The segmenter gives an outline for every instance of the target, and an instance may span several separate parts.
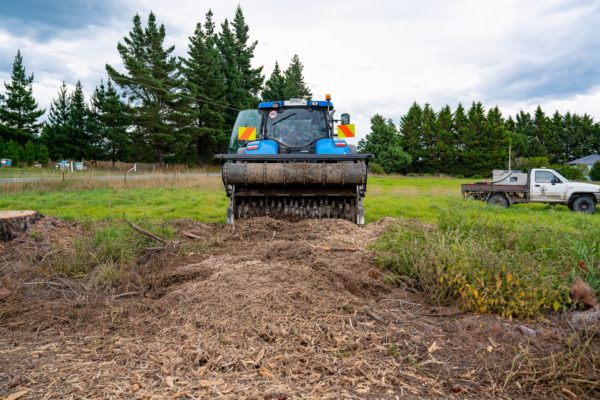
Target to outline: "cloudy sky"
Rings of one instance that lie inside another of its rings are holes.
[[[556,110],[587,113],[600,120],[600,42],[597,31],[600,21],[600,1],[572,0],[452,0],[401,1],[397,0],[294,1],[290,0],[192,1],[128,0],[64,0],[51,2],[43,0],[4,1],[0,2],[0,81],[9,80],[12,61],[17,50],[21,48],[28,71],[35,74],[34,94],[42,106],[47,107],[63,80],[72,87],[80,79],[88,95],[105,75],[104,63],[121,66],[116,44],[130,31],[132,15],[139,13],[144,20],[151,9],[167,29],[167,44],[176,45],[176,54],[185,55],[188,37],[210,7],[217,22],[233,17],[236,5],[241,3],[254,40],[258,40],[254,63],[270,74],[276,60],[285,68],[295,52],[305,65],[305,77],[317,99],[331,92],[338,112],[350,112],[360,136],[368,132],[370,115],[379,113],[397,122],[413,101],[428,102],[436,108],[479,100],[487,106],[499,105],[506,115],[523,109],[532,111],[538,103],[549,112]]]

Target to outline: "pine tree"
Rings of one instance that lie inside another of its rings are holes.
[[[262,92],[262,101],[274,101],[287,99],[289,98],[286,94],[285,79],[281,71],[278,63],[276,62],[272,73],[269,78],[265,83],[265,86]]]
[[[74,90],[69,99],[69,109],[68,120],[67,141],[68,157],[78,160],[89,159],[91,147],[91,138],[88,131],[88,122],[89,110],[86,104],[82,87],[81,82],[78,81]]]
[[[481,174],[489,175],[493,169],[507,168],[508,158],[508,152],[509,134],[505,126],[505,122],[501,112],[497,106],[488,110],[484,127],[483,136],[480,145],[485,151],[485,157],[482,163]]]
[[[128,130],[131,123],[129,108],[123,101],[109,78],[106,87],[101,80],[100,87],[96,87],[91,99],[91,118],[94,136],[95,152],[97,158],[107,158],[113,162],[113,169],[117,160],[126,161],[129,157],[133,150],[131,147],[131,138]]]
[[[33,143],[29,140],[24,147],[23,156],[23,161],[28,164],[26,165],[31,165],[35,162],[36,156],[36,149]]]
[[[284,78],[285,98],[298,98],[311,97],[312,93],[304,81],[303,72],[304,68],[298,56],[294,55],[287,70],[284,73]]]
[[[187,96],[193,99],[190,106],[193,120],[191,134],[195,160],[211,161],[215,153],[225,149],[228,137],[223,130],[224,119],[223,115],[226,110],[226,91],[225,78],[220,68],[219,54],[216,45],[216,38],[214,34],[214,24],[212,20],[212,12],[208,11],[204,27],[198,22],[194,35],[189,38],[188,53],[188,58],[182,59],[182,70],[186,84],[185,88]]]
[[[423,108],[422,133],[422,140],[420,150],[415,154],[417,158],[412,168],[421,173],[430,173],[437,172],[433,169],[438,162],[438,155],[436,152],[437,137],[436,126],[436,113],[427,102]]]
[[[394,123],[390,120],[385,120],[381,115],[377,114],[371,118],[371,132],[363,139],[359,143],[358,148],[360,152],[373,154],[373,161],[381,165],[386,173],[395,173],[406,172],[406,168],[410,165],[412,159],[410,155],[402,150],[400,137]]]
[[[229,127],[234,124],[237,114],[237,109],[255,108],[258,101],[258,95],[261,89],[264,78],[262,74],[262,67],[252,68],[252,61],[257,42],[249,43],[249,28],[245,21],[241,7],[238,5],[234,19],[231,23],[226,19],[221,25],[221,31],[218,37],[217,44],[220,55],[221,66],[226,82],[226,101],[231,107],[226,114],[225,126]]]
[[[238,67],[237,56],[235,46],[235,39],[229,22],[226,18],[221,25],[221,31],[218,37],[217,44],[219,51],[221,69],[225,77],[226,89],[226,102],[232,107],[226,111],[225,126],[233,126],[237,115],[237,110],[247,108],[253,108],[257,105],[248,105],[249,102],[242,86],[242,79],[240,71]]]
[[[181,94],[184,84],[180,71],[180,64],[177,58],[173,56],[174,46],[164,48],[164,41],[166,34],[164,25],[157,25],[155,14],[150,12],[145,29],[138,14],[133,19],[133,28],[124,39],[124,43],[119,43],[117,47],[127,73],[121,73],[109,65],[105,66],[110,77],[124,92],[133,104],[132,111],[133,120],[136,128],[135,146],[140,152],[151,151],[158,162],[163,164],[167,155],[175,154],[187,146],[189,139],[188,127],[190,123],[189,110],[189,100]]]
[[[17,142],[13,140],[10,140],[6,143],[4,153],[4,158],[10,159],[12,160],[12,164],[13,166],[17,166],[20,160],[21,147]]]
[[[68,142],[70,118],[70,98],[64,80],[59,90],[58,97],[52,101],[47,122],[42,130],[41,141],[47,146],[49,153],[49,157],[54,160],[58,160],[70,156],[70,143]]]
[[[25,69],[22,56],[19,49],[16,55],[13,63],[11,79],[10,83],[4,83],[6,94],[1,101],[0,114],[0,123],[13,130],[13,137],[21,143],[25,143],[36,136],[41,126],[38,120],[46,110],[40,109],[32,93],[32,85],[34,78],[33,74],[28,76]]]
[[[509,116],[505,123],[505,126],[508,133],[508,138],[511,148],[511,161],[518,158],[522,158],[527,156],[528,144],[528,140],[527,136],[523,134],[516,131],[516,123],[512,116]]]
[[[436,139],[433,150],[436,154],[433,165],[433,171],[437,173],[456,174],[455,167],[457,163],[456,155],[455,140],[453,132],[453,117],[451,109],[447,104],[440,111],[437,115],[435,130],[436,134]]]
[[[550,121],[550,126],[552,141],[548,146],[548,151],[551,162],[556,163],[567,162],[563,154],[563,146],[561,141],[564,135],[564,119],[562,115],[556,110]]]
[[[485,111],[481,102],[473,102],[467,113],[468,124],[463,139],[465,146],[463,154],[463,162],[465,162],[464,169],[464,175],[468,176],[475,175],[487,175],[492,171],[485,171],[486,159],[485,149],[482,145],[485,133],[484,128],[486,122]]]
[[[263,67],[253,68],[251,63],[254,56],[254,52],[258,42],[256,41],[249,43],[249,28],[245,21],[244,14],[239,4],[236,9],[235,16],[232,25],[234,36],[234,46],[236,57],[236,63],[240,73],[241,81],[241,87],[245,96],[241,101],[242,108],[255,107],[258,100],[258,95],[262,87],[264,79],[262,72]]]
[[[467,156],[466,151],[466,144],[469,134],[469,122],[463,105],[459,103],[454,113],[453,122],[453,127],[452,129],[455,140],[456,162],[455,173],[464,176],[469,174],[465,169],[466,163],[465,161]]]
[[[46,145],[42,144],[41,144],[37,146],[36,151],[36,161],[41,164],[45,166],[48,162],[49,158],[49,151]]]
[[[409,154],[412,156],[412,162],[417,163],[421,161],[419,157],[423,146],[423,109],[418,103],[414,102],[409,109],[407,113],[401,118],[400,125],[400,140],[402,148]],[[411,171],[415,170],[413,165],[411,165]]]

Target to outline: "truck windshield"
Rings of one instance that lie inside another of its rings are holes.
[[[302,147],[307,146],[319,138],[327,137],[328,130],[327,127],[326,110],[318,108],[289,108],[285,109],[265,111],[266,115],[265,132],[265,138],[272,139],[277,141],[289,147]]]

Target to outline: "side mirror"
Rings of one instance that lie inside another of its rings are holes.
[[[341,115],[341,119],[340,121],[342,125],[348,125],[350,122],[350,115],[348,113],[344,113],[342,114]]]

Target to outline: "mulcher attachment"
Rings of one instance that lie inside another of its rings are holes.
[[[232,224],[235,219],[244,219],[264,216],[289,220],[335,218],[345,219],[358,224],[364,224],[364,213],[362,202],[366,189],[368,155],[358,154],[336,155],[286,154],[269,156],[263,155],[218,155],[224,162],[222,169],[222,175],[227,194],[230,199],[227,215],[227,223]]]

